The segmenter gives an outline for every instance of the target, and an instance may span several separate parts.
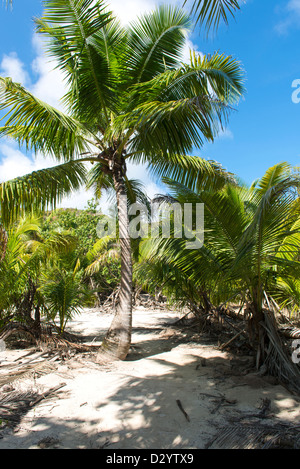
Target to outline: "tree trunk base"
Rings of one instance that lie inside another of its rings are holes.
[[[105,340],[101,345],[97,353],[96,358],[96,362],[99,363],[104,363],[118,361],[123,361],[127,358],[128,352],[120,352],[118,345],[109,341]]]
[[[116,313],[116,314],[110,328],[107,333],[100,347],[96,360],[105,361],[115,361],[119,360],[124,361],[128,355],[131,345],[131,320],[122,325],[122,319],[124,319],[120,313]]]

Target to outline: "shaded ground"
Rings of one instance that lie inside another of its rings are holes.
[[[42,400],[26,412],[18,421],[3,429],[0,441],[0,448],[54,448],[163,449],[203,449],[218,444],[218,438],[227,430],[228,438],[221,446],[230,447],[233,440],[244,442],[261,428],[280,426],[286,430],[300,424],[299,398],[268,377],[262,378],[251,370],[252,357],[246,356],[235,357],[219,350],[217,344],[206,335],[196,341],[172,326],[179,315],[165,310],[151,310],[139,307],[134,310],[133,333],[133,348],[126,361],[100,366],[93,363],[83,356],[65,360],[52,371],[15,382],[12,389],[6,393],[30,389],[38,394],[61,384],[65,384],[59,392]],[[113,317],[92,310],[86,311],[70,324],[69,330],[81,334],[87,343],[99,344]],[[7,350],[0,352],[0,367],[27,352]]]

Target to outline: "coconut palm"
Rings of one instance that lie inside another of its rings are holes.
[[[121,281],[120,306],[101,348],[114,357],[125,358],[130,348],[132,312],[132,264],[128,222],[126,179],[126,162],[146,163],[153,174],[171,176],[180,171],[190,177],[197,175],[198,182],[209,175],[224,179],[228,175],[214,171],[214,165],[190,154],[194,147],[201,147],[205,141],[212,141],[227,118],[229,109],[243,93],[243,75],[239,63],[231,57],[216,53],[210,56],[198,57],[192,52],[189,64],[181,63],[181,55],[190,23],[189,17],[179,8],[163,6],[137,20],[127,27],[122,27],[110,12],[105,9],[103,1],[83,0],[46,0],[43,18],[36,20],[38,31],[47,40],[47,51],[64,75],[67,90],[63,100],[66,113],[53,108],[35,97],[21,86],[6,78],[1,78],[1,110],[5,109],[7,113],[5,125],[0,129],[0,135],[9,136],[28,149],[51,155],[63,162],[58,167],[58,171],[65,171],[65,177],[49,178],[54,189],[47,192],[47,185],[35,184],[34,179],[39,177],[39,171],[29,178],[31,189],[23,194],[20,179],[13,198],[22,197],[22,209],[47,202],[53,202],[56,184],[61,195],[69,191],[84,177],[81,165],[85,162],[96,163],[100,185],[106,187],[113,181],[118,207],[121,260]],[[14,211],[11,199],[6,193],[15,182],[2,185],[1,212],[4,218]],[[73,180],[72,164],[78,172]]]
[[[198,285],[214,279],[219,288],[225,282],[226,288],[221,291],[228,296],[222,299],[228,300],[235,288],[238,295],[243,289],[243,295],[251,306],[253,315],[257,324],[262,320],[262,312],[265,300],[265,292],[271,295],[276,290],[277,280],[296,275],[299,270],[300,228],[299,200],[296,189],[300,186],[299,177],[293,173],[292,168],[286,163],[280,163],[269,169],[264,176],[249,188],[237,185],[227,184],[217,191],[205,188],[196,191],[174,180],[165,179],[174,199],[182,203],[203,203],[205,212],[205,242],[200,250],[189,250],[184,248],[185,239],[151,240],[146,243],[153,259],[158,255],[168,258],[191,280]]]
[[[15,226],[10,228],[6,234],[5,248],[6,254],[0,265],[0,322],[5,323],[6,318],[15,312],[16,305],[22,302],[26,288],[28,278],[27,273],[27,264],[28,258],[27,254],[28,242],[25,236],[30,233],[37,232],[39,228],[36,220],[27,218],[22,220]]]
[[[208,306],[233,301],[241,301],[247,305],[246,309],[249,319],[249,330],[252,345],[257,349],[257,367],[270,358],[270,352],[276,344],[276,338],[265,333],[272,334],[267,311],[269,298],[273,298],[292,311],[294,306],[299,304],[299,274],[300,266],[299,257],[300,247],[299,176],[288,163],[282,163],[269,168],[263,177],[249,188],[235,184],[227,184],[217,191],[206,188],[196,190],[173,180],[166,179],[172,196],[181,203],[204,203],[205,227],[204,246],[197,250],[186,249],[184,239],[159,239],[145,240],[142,249],[144,263],[150,264],[150,284],[158,279],[159,283],[176,289],[173,279],[176,274],[184,288],[186,303],[193,301],[204,309],[208,299]],[[288,360],[282,362],[283,352],[280,350],[272,361],[272,366],[277,366],[279,371],[287,366]],[[155,278],[155,270],[152,265],[162,265],[173,274],[159,272],[159,276]],[[147,284],[146,268],[141,264],[143,279]],[[289,373],[286,367],[285,379]],[[297,379],[299,385],[299,375]]]
[[[47,316],[54,321],[58,314],[59,322],[59,329],[62,334],[68,321],[81,312],[83,306],[91,306],[94,301],[93,292],[83,280],[83,273],[76,264],[73,270],[68,270],[58,262],[55,266],[48,270],[43,272],[40,281],[41,285],[39,291],[43,298],[47,306]]]
[[[6,234],[6,254],[0,266],[0,317],[3,327],[6,323],[8,318],[12,318],[23,323],[30,327],[33,327],[37,333],[40,325],[40,316],[41,310],[46,311],[47,308],[44,300],[39,293],[40,279],[41,273],[49,270],[58,259],[70,252],[74,252],[75,243],[75,239],[67,233],[52,232],[48,238],[44,239],[41,232],[41,220],[36,218],[27,217],[20,220],[9,228]],[[35,319],[32,318],[32,313],[35,313]]]

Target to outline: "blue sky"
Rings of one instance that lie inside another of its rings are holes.
[[[234,172],[248,183],[262,175],[267,168],[283,160],[295,165],[300,165],[300,104],[293,103],[292,98],[293,89],[291,84],[300,77],[300,1],[274,0],[251,0],[245,5],[228,28],[222,28],[214,40],[200,46],[205,53],[215,49],[232,55],[241,61],[246,75],[246,94],[235,112],[230,115],[229,126],[231,138],[221,139],[211,145],[204,146],[204,154],[219,161],[228,169]]]
[[[300,79],[300,0],[247,0],[240,11],[227,27],[222,25],[215,37],[207,39],[196,29],[189,38],[189,45],[193,44],[196,50],[206,53],[212,53],[217,50],[240,60],[245,71],[247,93],[230,116],[227,130],[212,144],[206,144],[201,150],[197,150],[196,154],[216,160],[247,183],[251,183],[255,179],[261,177],[267,168],[281,161],[287,161],[293,165],[300,165],[300,103],[292,102],[293,82]],[[34,26],[32,18],[42,13],[42,0],[14,0],[13,10],[0,9],[0,72],[2,76],[13,75],[13,79],[21,82],[33,92],[53,105],[57,103],[63,89],[58,72],[52,72],[43,54],[40,41],[34,34]],[[34,161],[31,155],[24,155],[13,143],[0,140],[0,180],[11,178],[55,163],[44,159],[41,154]],[[155,0],[111,0],[112,7],[124,21],[131,19],[138,13],[150,9],[156,4]],[[150,193],[155,192],[157,188],[154,183],[148,180],[144,172],[132,168],[133,175],[138,172],[143,175]],[[80,206],[90,194],[83,195],[78,194],[68,204]],[[178,3],[180,0],[172,0],[168,3]]]

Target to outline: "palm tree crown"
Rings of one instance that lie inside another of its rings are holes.
[[[131,311],[131,256],[128,223],[127,203],[123,201],[126,196],[126,162],[131,161],[137,163],[147,163],[153,174],[169,176],[181,170],[189,177],[195,176],[198,180],[214,172],[214,165],[190,155],[194,147],[201,147],[205,141],[212,141],[227,118],[230,109],[243,93],[243,73],[239,63],[231,57],[216,53],[211,56],[200,57],[191,51],[190,63],[182,64],[182,52],[191,23],[186,13],[177,7],[162,6],[138,19],[127,27],[122,27],[113,14],[106,9],[103,1],[85,0],[46,0],[43,18],[36,19],[37,31],[45,37],[48,53],[63,73],[67,90],[63,100],[66,113],[60,111],[38,99],[18,84],[14,83],[8,78],[0,78],[0,109],[6,111],[5,124],[0,130],[0,136],[9,136],[28,149],[53,155],[61,164],[47,173],[47,184],[40,184],[43,174],[39,172],[1,185],[1,217],[4,221],[28,208],[44,208],[48,203],[55,204],[56,196],[60,197],[87,181],[83,164],[88,161],[94,163],[92,180],[105,187],[114,186],[117,195],[120,233],[123,239],[121,247],[123,267],[124,310]],[[16,198],[23,200],[16,210]]]

